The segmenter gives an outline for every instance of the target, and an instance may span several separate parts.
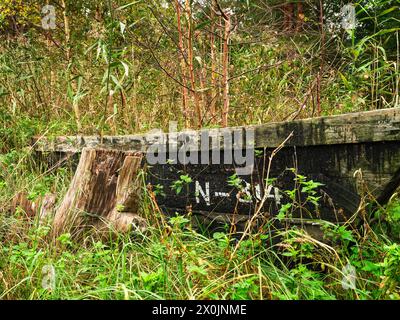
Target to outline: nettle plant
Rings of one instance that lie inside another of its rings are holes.
[[[311,204],[318,215],[319,211],[319,201],[321,197],[318,194],[318,188],[324,185],[323,184],[312,180],[308,180],[306,176],[300,175],[295,168],[291,168],[287,170],[289,170],[293,172],[295,176],[294,180],[295,182],[295,187],[291,190],[285,190],[284,194],[285,193],[288,197],[290,201],[282,206],[279,211],[277,218],[280,221],[286,218],[292,218],[293,212],[297,209],[303,210],[308,213],[311,218],[314,215],[307,208]]]
[[[245,201],[250,201],[253,199],[248,191],[248,183],[241,178],[236,174],[236,173],[228,177],[228,185],[235,188],[239,192],[238,194],[240,198],[241,199]]]
[[[190,176],[186,175],[180,175],[179,179],[174,181],[171,185],[171,189],[175,191],[177,195],[181,193],[184,187],[188,187],[191,182],[192,184],[192,180]]]

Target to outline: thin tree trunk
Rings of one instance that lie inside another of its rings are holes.
[[[207,88],[206,87],[207,69],[205,65],[199,70],[198,75],[200,83],[200,87],[203,89],[203,88]],[[203,90],[201,92],[201,101],[203,106],[208,106],[207,99],[208,98],[206,92]]]
[[[215,43],[215,23],[214,18],[215,20],[215,15],[216,5],[215,0],[212,0],[211,15],[211,22],[210,47],[211,69],[211,94],[210,105],[211,121],[215,120],[216,116],[216,101],[217,97],[216,82],[216,66]]]
[[[182,88],[182,97],[183,111],[185,122],[185,126],[189,128],[189,122],[190,118],[188,104],[188,94],[186,86],[186,80],[185,61],[184,57],[183,38],[182,28],[181,21],[181,11],[180,7],[179,0],[175,0],[175,3],[177,15],[177,25],[179,37],[179,44],[178,42],[179,50],[179,60],[181,71],[181,81],[183,85]]]
[[[66,3],[65,0],[61,0],[61,4],[63,9],[63,16],[64,24],[65,40],[66,52],[66,56],[68,63],[70,60],[70,40],[71,36],[69,20],[68,16]]]
[[[320,66],[319,71],[317,77],[317,108],[318,116],[321,115],[322,110],[321,105],[321,88],[322,76],[324,65],[324,59],[325,39],[324,22],[324,18],[323,1],[321,0],[319,1],[320,9],[319,23],[320,25],[321,39],[320,60]]]
[[[224,102],[223,107],[222,122],[222,126],[224,127],[228,126],[228,118],[230,105],[229,96],[229,41],[231,29],[231,19],[228,14],[225,20],[224,36],[223,59],[223,83],[224,87],[223,94],[223,100]]]
[[[61,0],[61,4],[63,11],[64,28],[65,38],[65,49],[67,62],[69,62],[71,57],[70,44],[70,27],[68,15],[67,10],[67,6],[65,0]],[[79,107],[78,102],[73,102],[72,108],[73,108],[74,113],[77,125],[77,128],[78,132],[81,132],[81,120]]]
[[[187,38],[188,46],[188,61],[190,77],[192,93],[193,98],[195,106],[196,113],[198,125],[199,129],[202,125],[202,115],[200,103],[198,98],[198,94],[196,90],[195,78],[194,76],[193,53],[193,41],[192,20],[191,5],[189,0],[185,1],[186,5],[186,10],[188,25],[188,40]]]
[[[400,75],[399,71],[400,61],[400,52],[399,35],[399,31],[396,31],[396,36],[397,50],[397,54],[396,73],[396,86],[395,93],[396,91],[395,98],[395,103],[394,107],[398,107],[399,105],[399,91]]]

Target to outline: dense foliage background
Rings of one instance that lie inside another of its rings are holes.
[[[246,124],[390,107],[398,106],[399,1],[362,1],[354,3],[357,23],[355,29],[344,30],[342,9],[346,1],[300,1],[296,2],[274,1],[193,1],[189,3],[172,1],[88,1],[0,1],[0,20],[2,33],[0,93],[3,117],[19,115],[18,119],[26,117],[35,122],[34,129],[38,133],[44,130],[43,123],[57,133],[91,133],[95,132],[128,133],[166,126],[169,120],[178,120],[182,126],[202,126]],[[42,28],[42,21],[47,22],[48,13],[40,10],[48,3],[54,5],[56,28],[47,30]],[[227,21],[223,12],[229,13],[230,27],[226,30]],[[228,119],[224,124],[224,112]]]

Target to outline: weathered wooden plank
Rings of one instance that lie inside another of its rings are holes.
[[[400,109],[393,108],[332,116],[298,120],[290,122],[282,122],[251,126],[239,127],[234,127],[226,129],[210,129],[194,132],[194,139],[200,142],[200,134],[205,131],[216,137],[218,148],[224,149],[224,132],[233,133],[254,130],[255,134],[255,148],[273,148],[279,146],[293,131],[293,136],[285,145],[290,146],[306,146],[373,142],[382,141],[395,141],[400,140]],[[154,141],[154,137],[146,134],[114,136],[79,136],[57,137],[52,139],[40,138],[35,138],[33,142],[36,150],[43,152],[80,152],[83,147],[100,148],[108,148],[122,150],[140,151],[145,152]],[[169,135],[165,133],[165,138],[168,143]]]

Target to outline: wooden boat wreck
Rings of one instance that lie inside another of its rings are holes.
[[[107,201],[119,201],[106,195],[117,188],[119,178],[114,179],[112,183],[104,182],[105,177],[118,177],[123,161],[108,164],[115,154],[135,155],[144,154],[140,166],[146,168],[146,183],[152,185],[159,206],[166,214],[189,213],[214,221],[246,220],[256,212],[265,217],[272,217],[284,212],[283,207],[295,199],[298,207],[287,210],[288,217],[294,221],[314,221],[320,219],[341,223],[355,214],[365,196],[372,197],[380,204],[386,203],[400,185],[400,109],[385,109],[371,111],[252,126],[203,130],[190,133],[197,143],[205,132],[215,138],[208,151],[211,159],[214,151],[223,159],[226,148],[224,141],[227,131],[232,137],[251,131],[254,135],[254,166],[252,171],[236,176],[241,163],[214,163],[205,161],[197,164],[172,162],[171,140],[175,142],[178,149],[185,146],[185,132],[163,134],[167,147],[159,152],[165,152],[166,163],[147,164],[146,155],[154,144],[155,135],[97,136],[77,136],[35,139],[33,144],[36,151],[45,157],[56,154],[59,160],[63,155],[79,155],[82,151],[97,150],[97,156],[92,157],[90,161],[97,162],[96,170],[90,169],[98,176],[92,192],[99,194],[92,197],[103,199],[94,201],[85,210],[101,211],[100,205],[108,207]],[[82,164],[74,179],[89,167]],[[320,184],[306,184],[311,180]],[[83,186],[74,185],[75,191]],[[108,173],[100,177],[102,170]],[[205,152],[200,148],[195,152]],[[125,200],[133,195],[125,195]]]

